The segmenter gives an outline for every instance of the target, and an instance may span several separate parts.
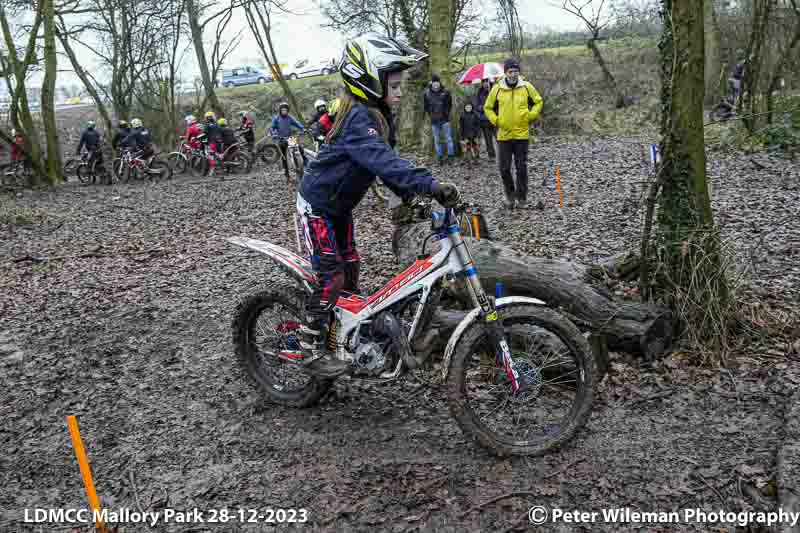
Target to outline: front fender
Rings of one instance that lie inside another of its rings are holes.
[[[475,308],[459,323],[450,338],[446,347],[443,360],[442,375],[443,381],[446,381],[448,375],[450,360],[457,344],[466,330],[477,322],[479,318],[480,308]],[[502,308],[514,304],[520,304],[547,305],[542,301],[531,297],[515,296],[499,298],[495,302],[495,306],[498,311],[502,311]]]
[[[257,251],[266,255],[271,259],[287,274],[301,283],[306,290],[310,292],[312,287],[316,284],[316,276],[313,271],[311,263],[306,259],[280,246],[264,241],[243,237],[228,237],[226,241],[237,245]]]

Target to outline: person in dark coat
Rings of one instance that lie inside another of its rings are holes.
[[[440,78],[437,74],[433,74],[429,88],[425,91],[423,96],[424,102],[424,110],[430,117],[434,139],[434,143],[438,160],[440,164],[444,162],[444,148],[441,142],[441,136],[444,135],[447,146],[448,157],[451,161],[455,157],[455,152],[450,121],[450,115],[452,104],[452,99],[450,93],[442,86]]]
[[[480,118],[480,127],[486,146],[488,156],[490,160],[494,160],[496,156],[495,147],[496,131],[494,127],[486,116],[484,110],[484,104],[492,88],[492,82],[488,78],[482,80],[481,86],[475,98],[475,102],[474,106]]]
[[[480,116],[474,111],[472,103],[467,102],[461,115],[459,121],[461,140],[465,155],[474,157],[474,159],[478,159],[479,155],[478,138],[481,131]]]

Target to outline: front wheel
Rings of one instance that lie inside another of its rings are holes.
[[[302,157],[299,152],[295,151],[292,155],[293,166],[293,170],[297,178],[298,182],[303,178],[304,172],[304,162]]]
[[[496,455],[540,455],[564,445],[585,425],[591,410],[595,375],[594,361],[590,347],[578,329],[568,320],[546,307],[527,304],[511,304],[497,308],[521,386],[516,394],[512,393],[510,380],[502,366],[497,366],[485,323],[478,322],[465,332],[455,345],[448,369],[447,386],[450,411],[465,434],[472,436],[483,446]]]
[[[280,288],[276,286],[247,298],[239,304],[235,312],[232,328],[235,351],[243,369],[260,391],[266,393],[270,400],[280,405],[292,407],[305,407],[315,405],[331,385],[330,381],[317,379],[303,372],[298,366],[280,359],[277,353],[285,349],[298,349],[297,332],[303,322],[304,296],[302,292],[290,287]]]
[[[258,150],[258,158],[265,164],[270,165],[276,163],[280,159],[281,155],[279,150],[277,146],[273,144],[269,144],[262,147]]]
[[[154,161],[145,169],[146,173],[151,180],[154,181],[169,180],[172,176],[171,169],[167,163],[162,161]]]
[[[131,174],[131,170],[124,160],[120,158],[115,158],[112,163],[112,171],[115,179],[120,182],[126,182],[130,180]]]

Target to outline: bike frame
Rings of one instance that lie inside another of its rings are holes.
[[[452,209],[446,209],[444,213],[432,213],[434,234],[440,243],[440,250],[435,255],[422,257],[377,292],[366,298],[354,295],[339,298],[333,311],[338,323],[336,330],[337,358],[351,362],[359,341],[359,329],[369,324],[380,312],[420,294],[420,302],[408,335],[409,343],[414,339],[430,295],[436,283],[445,277],[466,279],[468,290],[476,307],[486,324],[498,361],[502,363],[515,393],[519,388],[519,375],[513,367],[512,356],[496,311],[494,302],[487,296],[480,283],[478,272]],[[240,238],[230,238],[229,242],[257,250],[270,256],[285,268],[291,274],[302,281],[308,293],[316,281],[309,261],[281,247],[269,243]],[[380,377],[384,379],[391,379],[401,375],[403,368],[402,356],[393,372],[384,372]]]

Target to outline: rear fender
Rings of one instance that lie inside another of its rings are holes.
[[[449,340],[445,350],[442,369],[442,377],[445,382],[449,372],[450,362],[456,346],[463,335],[470,327],[477,326],[480,319],[480,308],[475,308],[461,321],[454,331]],[[495,306],[498,312],[502,315],[502,309],[511,305],[520,304],[547,305],[542,301],[534,298],[518,296],[509,296],[495,300]]]
[[[233,244],[254,250],[266,255],[271,259],[285,272],[291,277],[301,283],[308,293],[316,283],[316,276],[313,271],[310,261],[280,246],[264,241],[243,237],[230,237],[225,240]]]

